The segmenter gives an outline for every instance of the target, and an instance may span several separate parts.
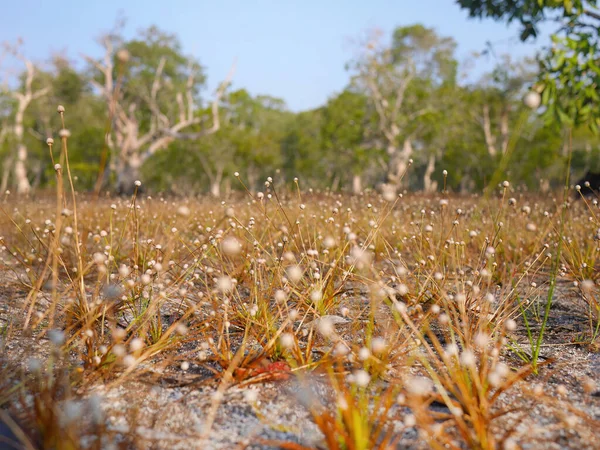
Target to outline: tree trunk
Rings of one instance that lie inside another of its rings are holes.
[[[30,193],[31,189],[31,186],[27,176],[27,159],[28,153],[26,147],[21,142],[18,148],[17,155],[17,159],[14,170],[15,181],[17,184],[17,193],[26,195]]]
[[[8,187],[9,182],[10,174],[13,164],[13,157],[7,157],[3,162],[3,169],[2,178],[0,184],[0,193],[3,194],[5,193]]]
[[[387,183],[393,185],[397,190],[401,187],[404,181],[404,176],[408,168],[409,162],[413,152],[412,143],[409,137],[404,140],[402,152],[392,144],[388,145],[387,151],[390,156],[388,167],[387,179]]]
[[[427,166],[423,177],[424,187],[424,191],[427,193],[436,192],[438,185],[437,181],[432,180],[431,177],[435,170],[436,159],[434,154],[432,153],[429,157]]]
[[[27,175],[27,166],[28,152],[26,147],[23,142],[24,127],[23,125],[25,109],[26,109],[28,103],[23,100],[19,105],[18,111],[15,116],[15,120],[14,133],[17,146],[17,152],[14,170],[15,181],[17,185],[17,194],[27,194],[30,192],[31,188]]]
[[[503,109],[500,122],[500,128],[502,140],[502,154],[505,154],[507,152],[509,143],[509,113],[508,106],[505,106]]]
[[[116,192],[120,195],[133,195],[136,189],[135,182],[140,179],[140,161],[138,156],[135,154],[127,159],[121,159],[117,165],[116,180]]]
[[[254,167],[249,167],[247,170],[247,186],[249,190],[251,193],[255,193],[258,185],[258,174]]]
[[[357,174],[354,174],[352,180],[352,193],[356,195],[360,194],[362,191],[362,180],[361,175]]]
[[[220,180],[215,179],[211,181],[210,186],[210,191],[211,195],[218,198],[221,194],[221,185]]]
[[[332,192],[337,192],[339,188],[340,180],[340,176],[336,173],[332,182],[331,189]]]
[[[491,126],[490,114],[489,105],[485,104],[483,107],[483,128],[486,145],[490,156],[495,157],[497,153],[496,149],[495,144],[496,139],[492,133]]]

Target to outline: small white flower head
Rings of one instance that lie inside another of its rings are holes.
[[[405,426],[409,428],[415,427],[417,422],[416,423],[416,419],[415,415],[411,414],[406,414],[403,420]]]
[[[58,347],[64,344],[65,340],[65,335],[63,331],[58,329],[53,329],[48,331],[48,338],[50,342],[54,345]]]
[[[121,264],[121,265],[119,268],[119,275],[124,278],[128,276],[131,272],[129,268],[125,264]]]
[[[366,347],[361,347],[358,352],[358,356],[359,360],[364,361],[365,361],[370,358],[371,354],[370,350]]]
[[[374,354],[379,354],[383,353],[386,349],[387,345],[385,339],[384,339],[380,337],[374,337],[371,343],[371,348]]]
[[[235,171],[237,172],[234,172],[234,175],[237,179],[240,175],[239,172]]]
[[[186,217],[190,215],[190,209],[189,207],[185,205],[181,205],[177,210],[177,213],[182,216]]]
[[[294,336],[292,333],[286,332],[287,333],[283,333],[280,337],[280,343],[283,348],[288,349],[292,349],[294,346],[295,341]]]
[[[286,271],[287,276],[292,282],[297,283],[301,280],[303,276],[303,272],[302,268],[296,265],[291,265],[293,266],[288,267]]]
[[[42,362],[39,358],[31,357],[33,358],[28,358],[25,363],[27,369],[31,372],[37,372],[41,370],[42,368]]]
[[[587,293],[591,292],[594,288],[595,285],[593,280],[588,279],[584,279],[580,284],[580,287],[582,291]]]
[[[490,337],[487,333],[483,332],[479,332],[475,335],[474,340],[474,342],[475,346],[481,349],[483,349],[487,347],[490,341]]]
[[[317,321],[317,328],[320,334],[326,337],[332,336],[335,332],[335,330],[333,322],[329,317],[326,316],[321,318]]]
[[[511,184],[507,181],[503,181],[502,185],[504,189],[505,188],[508,188],[510,185]]]
[[[354,372],[353,375],[352,379],[354,383],[355,384],[359,387],[367,387],[371,379],[370,375],[364,370],[361,369]]]
[[[234,256],[239,254],[242,250],[241,245],[237,238],[231,236],[227,236],[221,243],[221,249],[224,254],[228,256]]]
[[[46,142],[48,146],[52,146],[54,143],[54,139],[50,137],[48,138],[47,138]]]
[[[453,356],[457,356],[459,352],[458,346],[455,344],[447,344],[445,348],[445,352],[446,356],[450,357]]]
[[[313,290],[310,295],[310,298],[312,302],[316,304],[320,302],[322,300],[323,296],[323,295],[322,291],[317,289],[318,290]]]
[[[287,299],[287,295],[286,292],[280,289],[277,289],[274,294],[274,298],[277,303],[281,304],[285,303]]]
[[[120,49],[117,53],[117,58],[121,63],[125,63],[129,61],[130,57],[130,54],[128,50],[124,49]]]
[[[144,343],[142,339],[138,338],[134,338],[130,343],[130,351],[135,353],[136,352],[140,350],[144,347]]]
[[[408,392],[413,395],[422,397],[427,395],[433,391],[433,382],[428,378],[421,376],[409,376],[405,381],[405,386]]]
[[[255,389],[248,389],[244,391],[244,398],[246,402],[251,403],[256,403],[256,402],[258,398],[258,391]]]
[[[55,172],[56,171],[60,171],[62,167],[61,165],[57,163],[57,164],[54,165]]]
[[[140,180],[136,180],[134,183],[134,184],[136,187],[140,187],[142,183],[141,182]]]
[[[344,342],[340,341],[336,343],[336,344],[333,352],[335,356],[344,356],[348,354],[349,352],[349,348]]]
[[[541,104],[541,98],[540,94],[536,91],[533,91],[533,90],[526,93],[523,99],[524,105],[533,110],[537,110]]]
[[[233,282],[231,278],[227,276],[222,276],[217,279],[216,286],[219,291],[223,293],[227,293],[232,291],[233,289]]]
[[[491,386],[496,388],[502,385],[502,377],[495,371],[491,371],[488,375],[488,381]]]
[[[506,330],[511,331],[512,331],[516,330],[517,326],[517,325],[516,321],[512,319],[508,319],[505,323],[505,326]]]
[[[354,246],[350,252],[350,264],[354,265],[360,269],[370,265],[372,261],[373,256],[371,252],[365,249],[358,246]]]
[[[474,367],[476,363],[476,359],[475,355],[472,350],[468,349],[466,349],[461,353],[460,358],[460,364],[466,367]]]
[[[388,184],[384,184],[382,187],[382,195],[385,201],[392,202],[396,199],[396,187],[392,185]]]
[[[132,355],[126,355],[123,359],[122,364],[127,367],[132,367],[134,366],[136,362],[136,358]]]
[[[65,112],[65,109],[63,105],[58,105],[57,108],[57,112],[60,114]]]
[[[399,295],[403,297],[407,295],[409,293],[409,289],[407,285],[403,283],[397,287],[397,291]]]
[[[323,244],[325,248],[330,249],[336,246],[336,241],[334,237],[328,236],[323,240]]]
[[[441,207],[449,206],[448,205],[448,200],[446,199],[440,199],[439,203]]]
[[[106,262],[106,257],[103,253],[97,252],[95,254],[94,252],[93,259],[94,263],[98,265],[104,264],[105,260]]]
[[[59,132],[59,137],[64,138],[69,138],[71,135],[70,131],[67,129],[61,129]]]
[[[448,175],[448,171],[447,170],[443,170],[443,175],[446,176]]]
[[[188,370],[190,366],[189,362],[185,361],[183,361],[180,365],[181,370],[186,371]]]

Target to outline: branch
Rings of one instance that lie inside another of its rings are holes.
[[[189,140],[195,140],[214,133],[220,129],[219,108],[219,103],[235,72],[236,67],[236,63],[234,62],[226,78],[220,85],[215,94],[215,98],[213,100],[211,109],[212,113],[213,124],[210,128],[194,133],[180,133],[172,129],[174,128],[163,130],[164,133],[176,139]]]
[[[409,69],[406,75],[402,81],[397,91],[396,101],[393,108],[390,121],[395,122],[398,113],[403,104],[405,93],[408,86],[412,80],[414,76],[414,72],[412,62],[411,60],[409,63]]]
[[[492,133],[491,128],[490,113],[488,104],[483,104],[483,128],[485,140],[486,144],[488,148],[488,152],[493,158],[497,152],[495,146],[495,138]]]
[[[582,13],[588,16],[597,20],[600,20],[600,13],[588,9],[584,9]]]

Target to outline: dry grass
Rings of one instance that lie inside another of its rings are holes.
[[[65,132],[57,162],[57,195],[25,200],[8,195],[2,200],[0,271],[3,286],[1,320],[1,418],[24,448],[100,448],[119,437],[120,447],[136,448],[136,436],[106,426],[101,399],[90,393],[101,383],[109,388],[142,379],[160,383],[162,373],[189,373],[191,365],[204,368],[203,380],[214,380],[211,404],[195,437],[205,445],[230,388],[295,379],[304,384],[315,373],[325,380],[328,397],[316,398],[304,390],[297,407],[305,407],[324,436],[320,445],[330,449],[392,448],[410,430],[417,430],[419,441],[429,448],[515,448],[514,427],[502,419],[507,414],[528,416],[532,404],[555,401],[532,387],[547,374],[538,353],[547,342],[544,333],[548,320],[543,300],[553,275],[579,293],[574,306],[586,327],[578,333],[576,344],[597,349],[599,318],[597,282],[597,202],[567,202],[564,216],[561,200],[517,192],[507,185],[490,197],[423,196],[417,194],[386,200],[374,193],[353,197],[329,193],[303,193],[299,185],[291,191],[276,187],[279,180],[267,180],[263,194],[247,192],[221,202],[209,199],[145,197],[95,199],[76,192],[76,187],[63,181],[63,166],[67,167]],[[560,408],[567,412],[559,423],[576,431],[577,424],[598,425],[591,416],[573,406]],[[512,389],[529,401],[509,406],[502,399]],[[284,448],[309,448],[302,443],[262,442]],[[595,392],[594,379],[581,382],[586,392]]]

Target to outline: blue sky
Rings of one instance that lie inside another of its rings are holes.
[[[237,58],[237,70],[234,80],[235,87],[244,87],[254,94],[267,94],[283,98],[293,111],[309,109],[324,103],[328,97],[344,88],[349,77],[343,66],[354,55],[351,41],[369,29],[377,27],[389,34],[396,26],[422,23],[437,30],[440,34],[454,37],[458,44],[458,58],[463,61],[474,51],[484,50],[486,40],[494,43],[499,53],[510,53],[518,57],[532,54],[541,43],[525,45],[518,42],[516,26],[509,27],[492,21],[469,20],[465,11],[460,10],[453,0],[278,0],[239,0],[235,1],[203,0],[140,0],[118,1],[64,0],[58,1],[36,0],[8,0],[3,4],[0,16],[0,41],[14,41],[18,36],[24,39],[27,56],[42,62],[52,52],[65,52],[73,60],[78,60],[81,53],[99,56],[102,50],[94,41],[102,32],[111,29],[120,12],[127,18],[126,35],[131,37],[139,29],[154,24],[167,31],[177,33],[186,52],[198,58],[207,69],[208,89],[212,90],[226,74],[233,60]],[[480,62],[476,70],[478,74],[490,68],[494,61]]]

